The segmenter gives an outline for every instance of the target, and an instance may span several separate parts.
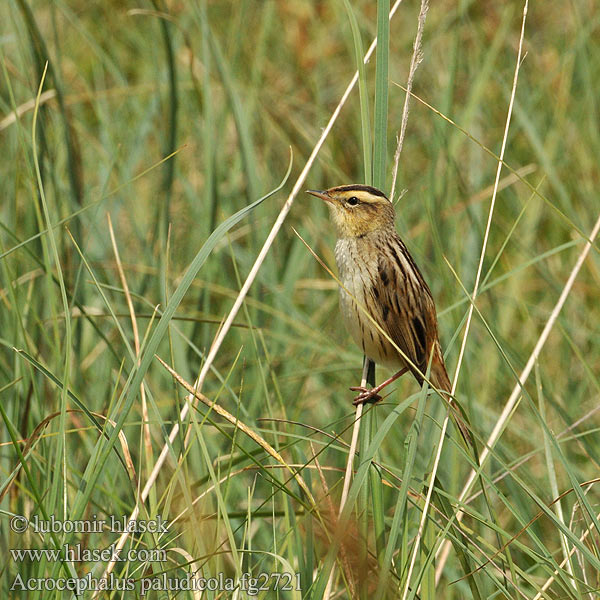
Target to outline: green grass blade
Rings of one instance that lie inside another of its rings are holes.
[[[386,186],[387,144],[388,94],[389,83],[388,78],[389,46],[390,25],[389,16],[390,4],[389,0],[377,0],[377,33],[376,66],[375,100],[374,115],[374,141],[373,164],[373,185],[380,189],[385,190]]]

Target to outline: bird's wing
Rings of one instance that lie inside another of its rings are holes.
[[[421,274],[401,240],[395,237],[388,242],[389,246],[379,253],[378,262],[378,275],[372,291],[373,296],[374,318],[393,341],[419,369],[421,373],[425,373],[430,352],[437,338],[437,322],[434,302],[429,289]],[[418,380],[423,380],[413,368],[411,369]]]

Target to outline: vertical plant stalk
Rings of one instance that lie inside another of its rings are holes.
[[[212,64],[209,37],[209,30],[205,2],[201,2],[199,8],[200,14],[202,60],[204,66],[201,87],[198,91],[198,96],[201,101],[201,108],[203,115],[203,166],[205,182],[204,187],[204,207],[210,207],[207,232],[202,234],[208,236],[217,223],[217,185],[216,152],[217,146],[215,133],[218,129],[215,122],[215,113],[213,104],[209,99],[213,97],[212,76]],[[199,347],[206,348],[210,341],[210,331],[199,322],[194,323],[191,339],[200,340]],[[210,293],[203,288],[199,293],[198,308],[198,313],[209,313]],[[190,70],[193,76],[193,68],[191,63]]]
[[[400,156],[402,150],[408,119],[409,107],[413,83],[416,71],[423,58],[423,54],[421,48],[425,22],[429,7],[429,0],[421,0],[421,5],[418,19],[417,32],[415,37],[406,88],[406,93],[401,122],[401,128],[398,136],[396,148],[393,161],[392,184],[389,198],[393,204]]]
[[[385,189],[386,173],[387,143],[388,94],[389,33],[390,29],[387,15],[389,11],[389,0],[377,0],[377,27],[378,41],[376,56],[376,74],[374,120],[373,182],[375,188]]]
[[[162,17],[157,1],[153,0],[152,3],[158,13],[165,54],[166,63],[168,72],[169,90],[168,118],[164,120],[168,133],[165,154],[170,154],[175,150],[177,143],[178,110],[177,67],[174,54],[172,38],[169,29],[169,19]],[[175,156],[172,160],[167,162],[165,166],[165,174],[162,187],[165,195],[165,201],[159,213],[159,221],[161,217],[165,219],[161,235],[166,236],[169,222],[170,206],[175,169]],[[166,12],[165,16],[169,16]]]
[[[352,478],[353,466],[354,459],[358,443],[361,421],[364,408],[364,404],[361,403],[356,406],[355,417],[346,467],[343,486],[338,513],[338,519],[340,518],[346,503]],[[360,387],[366,387],[369,371],[369,362],[368,359],[364,361]],[[336,570],[332,568],[330,573],[325,592],[323,597],[326,599],[330,597],[335,571]]]
[[[387,139],[389,84],[389,51],[390,23],[388,16],[390,5],[389,0],[377,0],[377,39],[374,110],[373,173],[373,185],[380,189],[386,189]],[[358,495],[358,515],[359,529],[362,539],[361,560],[367,563],[370,524],[369,519],[369,504],[371,499],[374,531],[378,558],[382,558],[381,551],[381,538],[384,534],[385,526],[382,516],[383,510],[382,505],[381,481],[371,463],[368,467],[368,477]],[[365,415],[365,422],[360,435],[360,456],[363,461],[371,442],[371,437],[376,425],[376,413],[370,409]],[[375,366],[365,354],[364,360],[366,381],[371,387],[375,387]],[[359,597],[364,600],[368,599],[368,587],[366,578],[361,578]],[[372,458],[378,461],[377,451]]]
[[[383,497],[383,488],[381,471],[374,464],[380,461],[378,450],[374,455],[369,472],[369,478],[371,486],[372,515],[373,521],[373,532],[375,540],[375,550],[378,562],[381,567],[383,563],[385,552],[385,546],[384,542],[385,534],[385,513]],[[366,414],[366,424],[369,428],[369,443],[375,436],[378,430],[378,419],[379,412],[375,410],[369,410]],[[367,383],[373,388],[376,384],[376,363],[369,360],[370,364],[367,379]],[[365,524],[367,530],[364,536],[366,541],[368,538],[368,519]],[[369,446],[365,446],[365,454],[368,447]]]
[[[496,199],[504,157],[518,79],[520,69],[526,20],[528,8],[528,0],[525,0],[521,28],[518,51],[506,121],[496,173],[494,185],[483,242],[472,295],[458,359],[452,384],[451,395],[455,395],[473,314],[475,301],[479,291],[479,284],[493,217]],[[449,408],[447,409],[440,436],[427,494],[407,573],[405,586],[402,599],[406,600],[410,587],[410,581],[426,522],[442,450],[450,416]],[[436,585],[439,581],[440,570],[436,574]]]
[[[199,375],[194,385],[194,391],[199,392],[219,350],[221,345],[231,326],[243,302],[292,206],[295,199],[303,185],[324,143],[332,129],[344,105],[358,81],[358,70],[349,83],[321,135],[314,147],[305,165],[297,179],[247,277],[228,315],[213,342]],[[168,454],[172,444],[179,432],[179,423],[184,421],[191,407],[195,406],[196,400],[194,395],[189,394],[184,405],[181,410],[178,421],[172,428],[152,471],[129,518],[130,524],[136,520],[140,511],[140,503],[145,502],[155,482]],[[115,546],[117,550],[122,549],[129,536],[129,532],[125,531],[121,536]],[[377,37],[371,44],[364,58],[365,63],[369,61],[377,45]],[[110,560],[102,576],[107,577],[113,569],[116,563]],[[389,20],[395,14],[402,0],[396,0],[389,14]]]
[[[372,463],[379,460],[378,452],[375,452],[369,461],[368,472],[367,476],[359,491],[356,504],[357,512],[357,521],[359,536],[359,545],[358,552],[359,564],[366,565],[368,560],[369,534],[371,529],[369,515],[372,514],[375,518],[375,500],[378,496],[378,488],[382,484],[377,482],[377,476]],[[371,443],[374,423],[376,417],[371,405],[367,411],[363,407],[362,416],[359,422],[362,426],[359,435],[359,467],[363,462],[368,453],[368,449]],[[363,359],[363,371],[367,370],[361,378],[361,387],[375,387],[375,364],[365,355]],[[368,591],[367,578],[361,576],[359,580],[358,597],[362,600],[368,600]],[[376,538],[379,531],[373,519],[373,527]],[[353,454],[349,459],[355,458]],[[334,566],[332,572],[336,570]]]

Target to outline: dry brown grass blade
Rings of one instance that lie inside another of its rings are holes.
[[[19,120],[25,113],[34,109],[36,104],[36,99],[32,98],[18,106],[15,110],[9,113],[3,118],[0,121],[0,132]],[[56,97],[56,89],[52,89],[44,92],[40,95],[38,104],[41,106],[50,100]]]
[[[172,376],[188,393],[214,411],[253,440],[260,446],[273,458],[286,468],[297,482],[308,498],[312,506],[316,508],[316,503],[307,485],[299,473],[293,469],[277,451],[263,438],[244,423],[234,416],[221,406],[207,397],[199,391],[195,390],[193,386],[186,381],[164,361],[157,355],[154,356]]]
[[[495,186],[492,184],[473,195],[465,201],[454,204],[441,211],[439,218],[443,220],[450,216],[456,215],[470,207],[491,198]],[[533,173],[537,170],[538,166],[532,163],[515,170],[515,173],[511,173],[501,179],[498,184],[498,191],[501,191],[520,181],[526,176]],[[428,230],[429,226],[428,222],[424,220],[411,228],[408,232],[409,237],[414,237]]]
[[[133,332],[135,353],[139,364],[140,350],[140,346],[139,335],[136,316],[131,296],[121,261],[115,237],[111,218],[109,213],[107,213],[107,218],[110,236],[118,272],[128,307]],[[152,460],[152,448],[147,405],[144,383],[142,382],[140,389],[142,409],[142,423],[143,437],[146,454],[146,458],[150,463]]]
[[[43,431],[52,420],[61,415],[60,410],[47,416],[36,426],[31,434],[22,441],[24,445],[22,453],[25,459],[35,443],[41,436]],[[128,472],[131,480],[137,483],[137,477],[126,437],[122,429],[118,435]],[[10,489],[14,480],[15,480],[22,467],[22,463],[19,463],[6,483],[4,488],[0,493],[0,503],[6,494]],[[115,422],[100,413],[90,411],[90,414],[104,421],[108,421],[114,428]],[[64,412],[68,414],[80,413],[85,414],[81,409],[68,409]]]

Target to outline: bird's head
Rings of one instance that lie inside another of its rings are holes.
[[[393,206],[384,193],[377,189],[369,186],[356,184],[334,187],[324,191],[307,190],[308,193],[323,200],[327,203],[339,237],[361,237],[374,231],[394,227],[395,212]]]

